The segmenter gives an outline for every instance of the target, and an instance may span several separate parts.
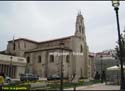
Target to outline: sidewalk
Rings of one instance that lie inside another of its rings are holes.
[[[114,85],[106,85],[103,83],[98,83],[100,84],[95,84],[86,86],[82,86],[76,87],[76,90],[120,90],[120,86]],[[73,90],[75,88],[70,88],[68,89],[64,89],[67,90]]]

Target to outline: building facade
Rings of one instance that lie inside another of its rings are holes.
[[[89,52],[89,79],[93,79],[95,77],[96,69],[95,61],[96,57],[96,53]]]
[[[102,70],[106,71],[106,68],[113,66],[118,65],[120,61],[114,58],[116,57],[112,56],[115,55],[116,51],[114,50],[104,50],[104,51],[96,53],[96,59],[95,63],[96,67],[96,71],[100,72],[101,74],[101,67],[102,69]]]
[[[120,64],[120,62],[117,58],[116,60],[114,56],[116,53],[116,51],[114,50],[104,50],[104,51],[96,53],[95,63],[96,67],[96,71],[97,71],[101,74],[102,71],[105,71],[107,80],[110,78],[111,75],[113,79],[114,76],[116,76],[116,72],[112,71],[108,71],[107,68],[109,67],[116,66]]]
[[[21,74],[25,73],[26,61],[27,60],[23,57],[19,57],[15,56],[7,55],[0,54],[0,72],[4,73],[5,75],[10,77],[13,78],[20,78],[20,74]]]
[[[26,57],[27,60],[26,71],[32,73],[37,74],[41,77],[47,77],[53,75],[59,75],[60,77],[61,73],[60,71],[61,69],[61,59],[63,62],[63,69],[64,77],[68,77],[71,78],[73,74],[75,74],[75,78],[88,77],[88,69],[89,65],[88,55],[88,47],[86,41],[85,30],[84,19],[80,12],[76,18],[75,31],[74,35],[62,38],[47,41],[39,42],[38,42],[23,38],[21,38],[14,40],[8,41],[8,43],[6,53],[10,53],[17,56]]]

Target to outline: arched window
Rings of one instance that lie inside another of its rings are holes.
[[[66,57],[66,63],[69,63],[70,62],[70,58],[68,54]]]
[[[83,52],[83,48],[81,44],[80,48],[80,52]]]
[[[81,26],[79,26],[79,30],[81,33]]]
[[[54,56],[52,55],[50,55],[50,62],[53,63],[54,61]]]
[[[27,59],[27,63],[30,63],[30,57],[28,55]]]
[[[84,33],[84,28],[82,26],[82,33]]]
[[[38,63],[41,63],[41,56],[38,56]]]

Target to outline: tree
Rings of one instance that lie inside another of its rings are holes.
[[[123,53],[122,58],[124,63],[125,61],[125,30],[121,35],[121,40],[122,52],[123,52],[122,55]],[[115,49],[116,51],[116,53],[115,58],[119,59],[120,57],[119,45],[118,41]]]

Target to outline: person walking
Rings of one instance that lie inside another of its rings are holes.
[[[100,80],[100,75],[98,71],[96,71],[95,78],[95,80]]]
[[[2,88],[4,81],[5,76],[4,73],[1,72],[0,75],[0,91],[2,91]]]
[[[101,77],[101,79],[102,83],[106,81],[106,76],[105,71],[103,71]]]

